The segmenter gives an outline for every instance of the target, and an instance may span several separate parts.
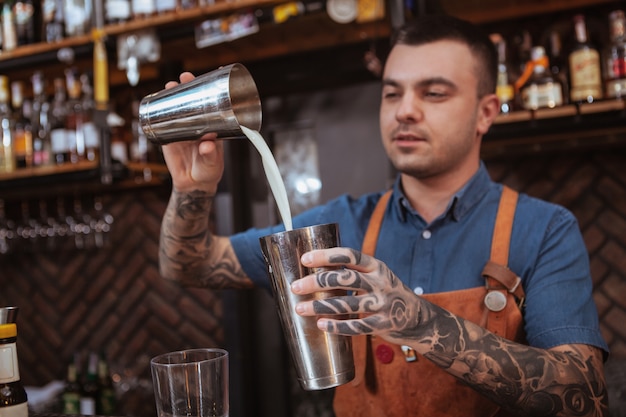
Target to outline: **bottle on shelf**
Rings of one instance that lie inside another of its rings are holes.
[[[602,99],[603,93],[599,52],[591,43],[588,39],[587,29],[584,15],[579,14],[574,17],[575,43],[568,57],[570,81],[570,100],[575,103],[589,102],[589,103]]]
[[[61,78],[54,78],[54,95],[51,106],[50,113],[50,133],[52,156],[56,164],[62,164],[70,162],[70,151],[67,130],[65,125],[67,116],[67,95],[65,87],[65,81]]]
[[[549,69],[549,61],[547,57],[543,46],[534,46],[531,52],[531,58],[533,65],[533,73],[521,89],[521,94],[522,104],[525,109],[534,110],[541,108],[554,108],[563,104],[561,83],[553,77]]]
[[[89,34],[91,29],[92,24],[93,5],[92,0],[64,0],[63,8],[64,6],[65,33],[67,37],[80,36]]]
[[[109,371],[109,367],[105,357],[101,355],[98,362],[98,378],[99,392],[96,410],[98,415],[112,416],[116,415],[117,405],[117,401],[116,394],[111,376]]]
[[[132,12],[131,5],[131,0],[105,0],[104,8],[105,16],[105,20],[107,24],[113,24],[125,22],[131,19]]]
[[[87,151],[85,137],[84,125],[86,121],[86,114],[83,107],[82,96],[82,87],[75,69],[68,69],[65,71],[66,77],[67,99],[67,108],[65,125],[70,154],[70,163],[76,163],[87,159]]]
[[[67,373],[64,390],[62,394],[62,413],[68,415],[76,415],[80,414],[81,386],[79,380],[79,375],[77,365],[74,361],[67,366]]]
[[[567,60],[563,53],[561,34],[555,30],[551,30],[549,37],[549,51],[550,71],[553,77],[561,83],[563,99],[563,104],[567,104],[569,101],[568,71]]]
[[[157,14],[162,14],[175,11],[177,10],[179,6],[177,0],[155,0],[156,10]]]
[[[610,43],[604,53],[604,72],[606,96],[610,98],[626,97],[626,19],[624,11],[620,10],[615,10],[609,14],[610,34]]]
[[[13,12],[15,16],[15,21],[18,46],[31,44],[36,42],[36,38],[35,25],[37,8],[35,7],[34,0],[16,0],[13,6]]]
[[[94,353],[90,353],[87,363],[87,367],[84,379],[82,383],[80,399],[80,414],[85,415],[96,415],[96,406],[98,395],[97,366],[98,368],[98,356]]]
[[[63,0],[41,0],[41,21],[42,25],[41,30],[41,41],[49,43],[61,41],[65,36],[64,32],[65,28],[63,2]]]
[[[133,19],[142,19],[150,17],[156,14],[156,0],[131,0],[131,4],[132,16]]]
[[[15,15],[13,9],[14,0],[5,0],[2,6],[1,17],[0,21],[2,29],[2,50],[7,52],[16,49],[18,42]]]
[[[99,130],[98,130],[94,121],[95,102],[94,97],[94,90],[89,76],[85,73],[84,73],[79,76],[82,95],[80,99],[84,118],[83,123],[83,133],[85,140],[85,145],[86,159],[90,161],[95,161],[99,159],[100,137]]]
[[[13,152],[13,120],[10,106],[9,81],[7,76],[0,75],[0,159],[0,173],[7,173],[15,171],[15,160]]]
[[[11,83],[11,99],[13,110],[12,112],[14,121],[13,149],[16,168],[26,168],[33,166],[33,151],[32,128],[30,119],[32,111],[31,101],[24,99],[24,84],[20,81],[15,81]]]
[[[17,327],[15,323],[10,323],[6,324],[0,324],[0,362],[3,366],[0,366],[0,415],[15,417],[28,417],[28,401],[26,392],[20,380],[19,367],[16,342],[17,342]]]
[[[50,104],[45,92],[45,80],[41,71],[36,71],[31,78],[33,94],[32,111],[31,123],[32,129],[33,151],[33,166],[44,166],[52,163],[52,153],[50,135]]]
[[[500,113],[506,114],[513,111],[514,97],[514,88],[511,82],[511,77],[507,60],[506,49],[506,42],[501,34],[493,33],[491,38],[495,45],[498,53],[498,66],[496,90],[496,94],[500,102]]]

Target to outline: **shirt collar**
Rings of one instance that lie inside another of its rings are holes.
[[[446,215],[450,215],[455,221],[458,221],[487,194],[491,180],[488,172],[483,162],[481,161],[479,169],[469,181],[456,193],[452,197],[449,203],[446,211]],[[393,190],[393,202],[397,213],[403,222],[407,220],[407,215],[420,215],[410,205],[402,189],[402,188],[399,174],[394,183]]]

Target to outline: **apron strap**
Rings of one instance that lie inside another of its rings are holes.
[[[507,319],[505,312],[505,308],[510,299],[508,293],[514,294],[520,306],[524,299],[524,293],[521,283],[521,278],[508,268],[509,250],[514,218],[519,193],[504,185],[497,212],[495,226],[492,239],[491,257],[483,269],[482,274],[486,281],[487,294],[485,295],[484,302],[487,308],[486,328],[495,334],[506,337]]]
[[[380,198],[370,219],[369,223],[362,246],[362,253],[366,254],[370,256],[374,256],[379,234],[387,205],[393,190],[387,190]]]

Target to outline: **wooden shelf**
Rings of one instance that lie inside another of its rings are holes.
[[[551,109],[542,109],[534,111],[524,111],[514,112],[508,115],[499,115],[491,129],[483,139],[482,154],[484,158],[506,154],[522,154],[579,149],[587,149],[591,147],[620,146],[626,145],[626,100],[616,99],[578,105],[568,105]]]
[[[104,35],[113,36],[149,28],[157,28],[184,24],[202,20],[207,17],[254,7],[263,7],[281,3],[285,0],[237,0],[235,1],[219,1],[214,4],[191,9],[174,11],[141,19],[137,19],[117,24],[106,25],[103,29]],[[57,42],[48,43],[44,42],[21,46],[11,51],[1,51],[0,56],[0,62],[12,60],[55,51],[66,47],[70,48],[85,45],[90,45],[93,40],[92,34],[70,37]]]

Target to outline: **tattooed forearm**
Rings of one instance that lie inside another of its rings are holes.
[[[426,358],[503,407],[510,415],[531,416],[572,416],[603,417],[608,415],[607,394],[603,372],[603,360],[601,349],[581,344],[565,345],[549,349],[540,349],[524,345],[502,338],[475,324],[459,317],[415,294],[408,288],[381,262],[366,255],[359,257],[357,251],[345,251],[329,255],[327,266],[343,268],[315,273],[316,288],[343,288],[352,291],[349,295],[333,299],[317,300],[312,303],[312,314],[325,315],[318,322],[321,327],[330,332],[349,335],[372,334],[380,336],[393,343],[410,346]],[[358,318],[335,319],[331,316],[347,313],[358,313]]]
[[[415,333],[414,345],[424,356],[497,403],[508,409],[525,416],[608,416],[607,395],[602,369],[602,355],[599,349],[584,345],[570,345],[549,350],[539,349],[516,343],[492,334],[483,328],[428,303],[424,303],[424,310],[429,310]]]
[[[159,257],[159,263],[160,271],[163,277],[176,281],[185,286],[198,286],[214,288],[250,288],[252,284],[243,271],[231,246],[228,238],[213,235],[210,230],[209,215],[214,196],[202,191],[196,191],[189,193],[180,193],[173,191],[162,221],[160,238]]]

